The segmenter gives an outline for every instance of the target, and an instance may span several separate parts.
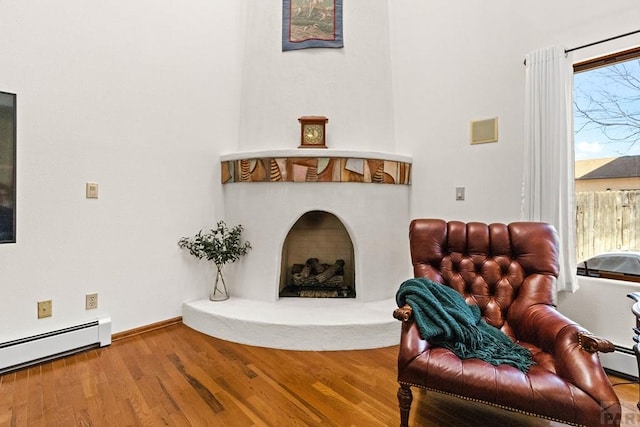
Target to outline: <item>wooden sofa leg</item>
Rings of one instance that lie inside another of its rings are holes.
[[[408,427],[409,419],[409,415],[413,398],[411,390],[409,386],[401,384],[398,390],[397,396],[398,398],[400,413],[400,427]]]

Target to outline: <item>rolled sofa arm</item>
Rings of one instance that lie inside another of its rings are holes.
[[[402,307],[400,307],[394,310],[393,315],[394,318],[401,321],[406,322],[412,321],[413,319],[413,315],[412,308],[407,304],[406,304]]]
[[[578,343],[581,348],[586,351],[590,353],[594,353],[599,352],[607,353],[615,351],[614,344],[610,341],[606,339],[596,336],[589,332],[585,331],[581,331],[577,333],[578,337]]]
[[[564,353],[569,346],[573,345],[589,353],[604,352],[614,352],[614,344],[606,339],[595,335],[562,314],[554,307],[542,304],[537,304],[526,308],[524,312],[518,313],[520,315],[510,323],[517,337],[522,340],[538,346],[548,353],[558,356]]]
[[[577,334],[578,344],[582,349],[590,353],[602,352],[607,353],[615,351],[614,344],[608,340],[597,336],[585,330],[580,330]],[[413,321],[413,315],[412,308],[407,303],[405,305],[394,310],[393,317],[403,322],[409,322]]]

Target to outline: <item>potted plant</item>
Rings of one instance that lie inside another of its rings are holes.
[[[242,256],[247,254],[251,247],[249,241],[241,242],[241,236],[243,229],[241,225],[237,225],[231,228],[228,227],[224,221],[219,221],[216,228],[205,232],[201,229],[194,237],[183,237],[177,242],[180,248],[189,250],[190,254],[200,259],[204,259],[214,262],[217,270],[215,283],[209,297],[213,301],[221,301],[229,298],[229,293],[222,273],[222,269],[225,264],[235,262]]]

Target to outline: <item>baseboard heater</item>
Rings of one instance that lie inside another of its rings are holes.
[[[0,344],[0,375],[4,373],[80,352],[93,348],[102,347],[111,344],[111,318],[102,318],[94,321],[31,336],[6,342]]]
[[[603,366],[607,372],[621,377],[636,381],[638,381],[638,364],[633,349],[618,345],[614,345],[615,351],[610,353],[598,353]]]

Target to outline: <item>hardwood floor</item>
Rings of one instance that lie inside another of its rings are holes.
[[[399,422],[396,395],[396,347],[358,351],[312,352],[278,350],[239,345],[207,336],[178,324],[114,342],[111,346],[90,351],[0,376],[0,426],[298,426],[397,426]],[[562,425],[438,394],[415,390],[411,426],[549,426]],[[623,425],[640,425],[640,413],[635,406],[638,399],[638,384],[623,384],[615,387],[624,407]],[[614,383],[626,381],[611,377]]]

